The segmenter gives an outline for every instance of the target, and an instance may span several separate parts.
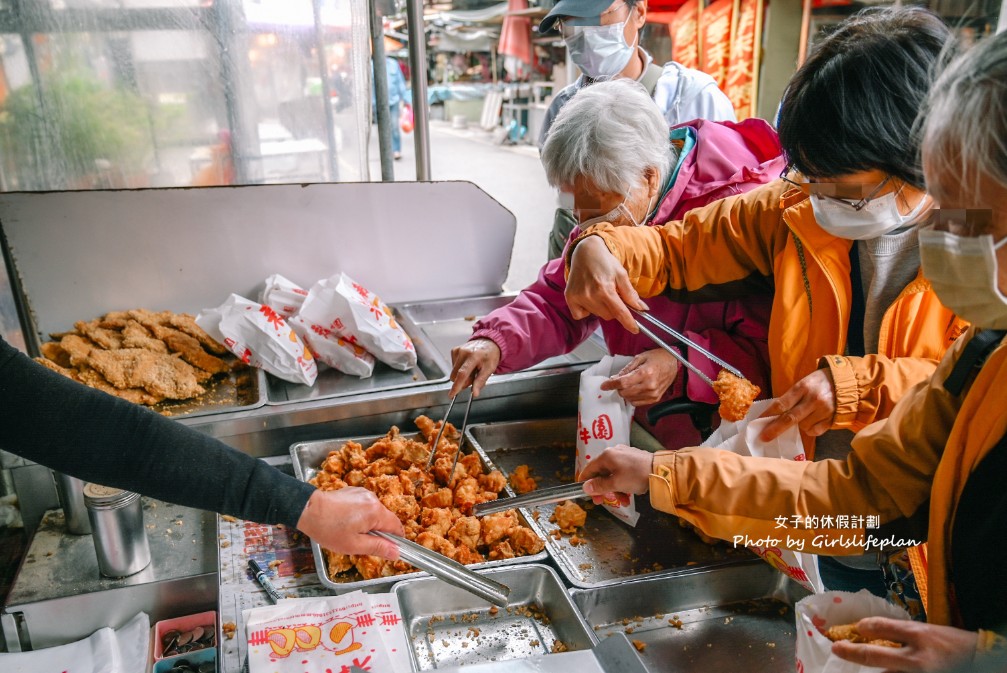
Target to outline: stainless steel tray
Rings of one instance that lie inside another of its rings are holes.
[[[192,418],[230,412],[254,409],[265,405],[267,397],[267,385],[266,374],[262,369],[250,368],[244,371],[230,372],[226,378],[214,380],[209,384],[207,393],[194,400],[178,401],[166,400],[152,407],[153,410],[171,418]]]
[[[422,337],[448,364],[451,360],[451,349],[467,341],[471,337],[474,321],[511,302],[516,294],[498,295],[398,305],[394,307],[408,332]],[[598,334],[594,334],[569,353],[549,358],[528,369],[532,370],[558,367],[600,360],[608,352],[603,340]]]
[[[706,673],[732,673],[755,669],[762,673],[791,673],[794,669],[796,634],[793,605],[807,594],[806,590],[762,561],[755,560],[742,565],[693,572],[672,577],[654,577],[588,590],[572,590],[572,599],[600,639],[621,632],[644,645],[641,656],[650,671],[702,671]]]
[[[600,507],[590,508],[583,534],[579,536],[585,543],[575,547],[570,545],[568,535],[557,541],[551,535],[547,535],[547,549],[568,582],[577,587],[588,588],[620,583],[631,577],[649,574],[669,575],[690,570],[695,567],[748,561],[752,558],[751,552],[721,543],[712,546],[704,543],[690,530],[681,528],[676,517],[651,509],[647,497],[637,497],[636,504],[641,516],[636,528],[631,528]],[[507,476],[518,465],[529,464],[540,488],[574,481],[576,418],[559,419],[492,423],[471,426],[466,430],[470,443]],[[634,423],[631,432],[631,443],[638,448],[653,451],[663,448],[652,436]],[[556,525],[548,522],[556,505],[539,506],[539,524],[547,534],[556,529]],[[591,501],[580,500],[582,507]]]
[[[494,610],[489,604],[462,590],[430,578],[402,581],[391,590],[399,599],[403,620],[411,643],[410,655],[415,669],[428,670],[485,662],[522,659],[551,652],[557,640],[572,651],[592,648],[597,641],[588,625],[575,607],[556,572],[544,565],[528,564],[509,568],[501,568],[485,571],[486,576],[511,587],[510,608]],[[545,614],[545,619],[533,617],[530,608]]]
[[[310,386],[293,383],[268,375],[268,404],[277,405],[400,389],[421,384],[446,381],[450,372],[450,359],[445,359],[439,354],[426,337],[419,333],[393,308],[396,318],[413,341],[417,356],[417,365],[408,371],[397,370],[379,361],[375,365],[372,376],[363,379],[326,367],[321,368],[314,384]]]
[[[300,479],[306,481],[313,478],[330,451],[338,449],[347,441],[355,441],[366,447],[384,435],[376,435],[297,443],[289,448],[295,475]],[[408,578],[429,577],[426,572],[418,572],[368,580],[343,581],[330,577],[322,549],[316,542],[312,541],[312,548],[318,576],[322,584],[339,593],[344,593],[355,590],[361,590],[374,593],[386,591],[395,583]],[[479,570],[542,561],[549,557],[544,550],[538,554],[510,559],[499,560],[469,565],[471,569]],[[532,519],[519,512],[522,521],[542,539],[546,539],[543,529]],[[418,433],[406,433],[402,436],[423,439]],[[481,456],[486,467],[493,467]],[[463,452],[465,446],[463,439]]]

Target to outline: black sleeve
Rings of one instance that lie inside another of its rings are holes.
[[[130,490],[172,503],[213,511],[265,524],[281,523],[294,528],[314,488],[210,437],[168,419],[152,411],[75,382],[34,362],[0,338],[0,448],[51,468],[88,481]]]

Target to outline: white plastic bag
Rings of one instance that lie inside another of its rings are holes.
[[[737,422],[724,421],[702,445],[731,451],[740,455],[778,458],[797,461],[807,461],[798,427],[792,426],[774,440],[765,443],[758,437],[773,418],[758,418],[774,400],[761,400],[754,403],[745,418]],[[767,547],[753,545],[748,548],[779,570],[812,592],[821,593],[824,589],[819,572],[817,555],[797,552],[775,546]]]
[[[317,361],[346,374],[366,378],[372,375],[375,363],[375,357],[364,349],[335,334],[325,327],[310,323],[298,315],[289,318],[288,322],[301,339],[305,342]]]
[[[260,303],[273,309],[286,317],[294,316],[298,311],[309,293],[292,281],[279,274],[274,274],[266,279],[264,288],[260,296]]]
[[[353,344],[362,346],[379,360],[396,369],[406,371],[416,366],[417,360],[415,348],[410,338],[394,318],[392,312],[377,296],[344,274],[338,274],[314,284],[301,307],[299,315],[310,323],[324,327]]]
[[[856,593],[833,591],[818,594],[804,598],[795,605],[797,638],[796,649],[796,670],[801,673],[879,673],[885,669],[860,665],[840,659],[831,653],[832,642],[820,632],[830,627],[856,623],[864,617],[885,617],[895,619],[911,619],[905,611],[864,589]]]
[[[311,353],[280,314],[271,308],[249,300],[232,293],[223,304],[216,308],[203,310],[196,319],[197,324],[213,337],[222,343],[245,363],[263,369],[281,379],[310,386],[315,382],[317,375],[317,365]]]
[[[581,373],[578,403],[578,423],[576,445],[576,471],[578,476],[586,465],[606,448],[620,444],[630,444],[630,428],[633,416],[633,406],[619,395],[618,391],[605,391],[600,388],[602,383],[620,371],[631,361],[631,357],[606,355],[599,362]],[[605,501],[607,511],[634,528],[640,516],[636,509],[634,496],[630,496],[629,503],[624,505],[616,501]]]
[[[360,590],[339,596],[284,600],[275,605],[251,609],[244,612],[248,642],[249,673],[322,673],[348,670],[353,666],[376,673],[389,673],[411,670],[405,631],[397,598],[392,594],[365,594]]]

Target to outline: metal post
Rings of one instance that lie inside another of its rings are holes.
[[[427,101],[427,70],[426,47],[423,14],[423,0],[408,0],[407,7],[410,64],[411,68],[414,122],[414,135],[416,170],[416,180],[421,181],[430,181],[431,175],[429,136],[429,121]]]
[[[398,124],[399,120],[390,118],[388,82],[384,45],[383,23],[375,2],[369,3],[373,83],[375,95],[375,114],[377,121],[380,160],[382,181],[394,181],[394,170],[392,160],[392,124]]]
[[[329,146],[329,151],[327,155],[329,166],[329,181],[338,182],[339,177],[334,113],[332,109],[331,92],[321,17],[321,0],[313,0],[312,4],[313,12],[315,37],[317,46],[325,120],[326,126],[326,135]]]

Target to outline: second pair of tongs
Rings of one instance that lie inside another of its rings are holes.
[[[447,425],[449,417],[458,395],[451,398],[443,420],[431,448],[425,468],[428,472],[433,463],[436,452]],[[466,428],[473,399],[474,396],[470,393],[464,415],[462,425],[459,431],[458,447],[451,470],[448,474],[448,482],[452,478],[460,456],[464,439],[464,433]]]
[[[460,563],[400,536],[380,531],[371,531],[370,534],[391,541],[397,545],[401,559],[412,565],[425,571],[445,582],[478,596],[499,607],[504,608],[508,606],[509,587],[478,574]]]
[[[474,506],[473,515],[477,517],[521,507],[529,507],[548,504],[561,501],[589,497],[583,490],[583,483],[576,482],[560,486],[536,490],[527,494],[515,497],[500,498],[496,500],[479,503]]]
[[[639,318],[643,318],[651,325],[665,332],[684,345],[696,351],[738,378],[745,378],[739,370],[648,313],[633,309],[637,317],[636,323],[642,333],[648,337],[657,345],[673,356],[687,368],[707,383],[712,386],[713,382],[706,374],[690,363],[686,357],[680,354],[641,322]]]

